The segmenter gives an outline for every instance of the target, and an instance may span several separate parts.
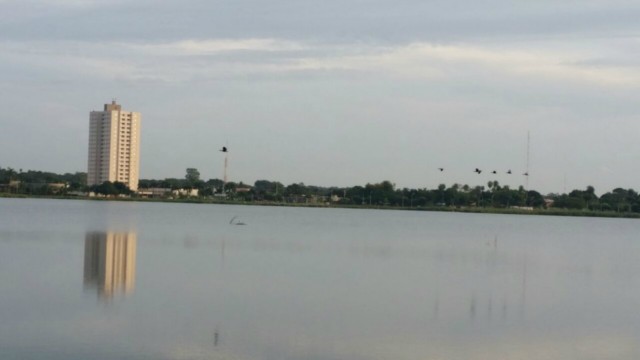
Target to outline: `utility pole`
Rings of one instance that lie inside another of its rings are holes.
[[[529,185],[529,180],[530,172],[529,174],[530,156],[530,133],[528,130],[527,135],[527,145],[526,162],[525,183],[525,206],[529,205],[528,197]]]
[[[229,151],[227,147],[223,146],[220,152],[223,152],[225,157],[224,158],[224,165],[223,182],[222,191],[223,195],[225,193],[225,189],[228,179],[228,155]]]
[[[228,179],[228,152],[225,153],[224,166],[223,185],[223,191],[224,193],[225,189]]]
[[[528,192],[529,186],[529,175],[530,155],[530,133],[528,130],[527,135],[527,145],[526,164],[526,184],[525,188]]]

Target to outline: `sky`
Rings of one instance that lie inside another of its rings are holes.
[[[62,172],[86,171],[89,113],[116,99],[127,110],[142,113],[140,178],[184,177],[186,168],[196,167],[204,179],[223,177],[223,145],[229,148],[229,180],[250,183],[260,179],[325,186],[353,186],[390,180],[398,187],[433,188],[440,184],[486,185],[489,180],[516,187],[522,185],[546,193],[557,193],[594,186],[598,195],[618,187],[640,189],[640,61],[640,2],[619,0],[462,0],[458,1],[402,0],[269,0],[181,0],[0,0],[0,167]]]

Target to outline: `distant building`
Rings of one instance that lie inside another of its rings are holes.
[[[165,197],[169,194],[171,193],[171,188],[142,188],[144,189],[139,189],[137,192],[138,196],[150,198],[158,198]]]
[[[46,184],[49,189],[56,193],[57,193],[68,187],[68,184],[66,183],[50,183]]]
[[[199,193],[199,190],[197,189],[175,189],[177,190],[172,190],[171,192],[173,196],[180,196],[197,197]]]
[[[133,191],[137,190],[139,177],[140,141],[140,130],[141,114],[137,112],[122,111],[121,105],[112,100],[112,104],[104,104],[104,111],[91,111],[90,116],[89,145],[88,154],[88,176],[87,181],[88,185],[99,185],[106,181],[124,183]]]

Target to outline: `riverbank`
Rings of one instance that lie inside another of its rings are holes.
[[[266,201],[245,201],[225,200],[214,198],[157,199],[117,197],[113,198],[97,197],[57,196],[42,196],[19,194],[0,193],[0,198],[43,199],[94,201],[111,201],[165,203],[213,204],[259,206],[275,206],[321,208],[364,209],[383,210],[424,211],[470,213],[495,214],[529,215],[550,216],[600,217],[605,218],[625,218],[636,219],[640,218],[640,213],[605,211],[561,209],[557,208],[545,209],[534,209],[530,210],[513,208],[473,207],[460,207],[442,206],[410,207],[375,205],[364,205],[313,203],[293,203]]]

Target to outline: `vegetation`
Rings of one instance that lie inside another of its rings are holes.
[[[416,189],[398,188],[389,181],[346,187],[330,187],[310,186],[300,183],[285,185],[276,181],[258,180],[251,186],[241,183],[229,182],[225,184],[219,179],[202,180],[197,169],[188,167],[184,178],[168,178],[163,180],[143,179],[139,181],[139,190],[164,189],[168,191],[182,189],[198,189],[198,197],[188,199],[195,202],[213,202],[318,206],[375,207],[449,211],[482,212],[537,213],[560,215],[606,216],[640,216],[640,195],[632,189],[618,188],[599,196],[591,185],[583,190],[574,190],[566,194],[548,194],[544,196],[535,190],[525,190],[522,186],[516,189],[500,185],[498,181],[490,181],[485,185],[474,186],[455,184],[448,186],[442,183],[435,189],[420,188]],[[124,196],[139,197],[140,195],[130,191],[125,184],[108,182],[88,187],[86,183],[86,173],[62,174],[30,170],[25,172],[0,167],[0,193],[13,196],[27,195],[64,196],[89,192],[106,196]]]
[[[92,192],[103,195],[108,196],[118,196],[123,195],[128,196],[133,194],[126,184],[119,182],[112,182],[106,181],[99,185],[90,186],[89,189]]]
[[[0,167],[0,192],[8,193],[34,195],[46,195],[65,194],[69,192],[85,190],[87,181],[86,173],[82,172],[59,174],[48,172],[29,170],[25,172],[21,169],[17,171],[11,168],[4,168]]]

